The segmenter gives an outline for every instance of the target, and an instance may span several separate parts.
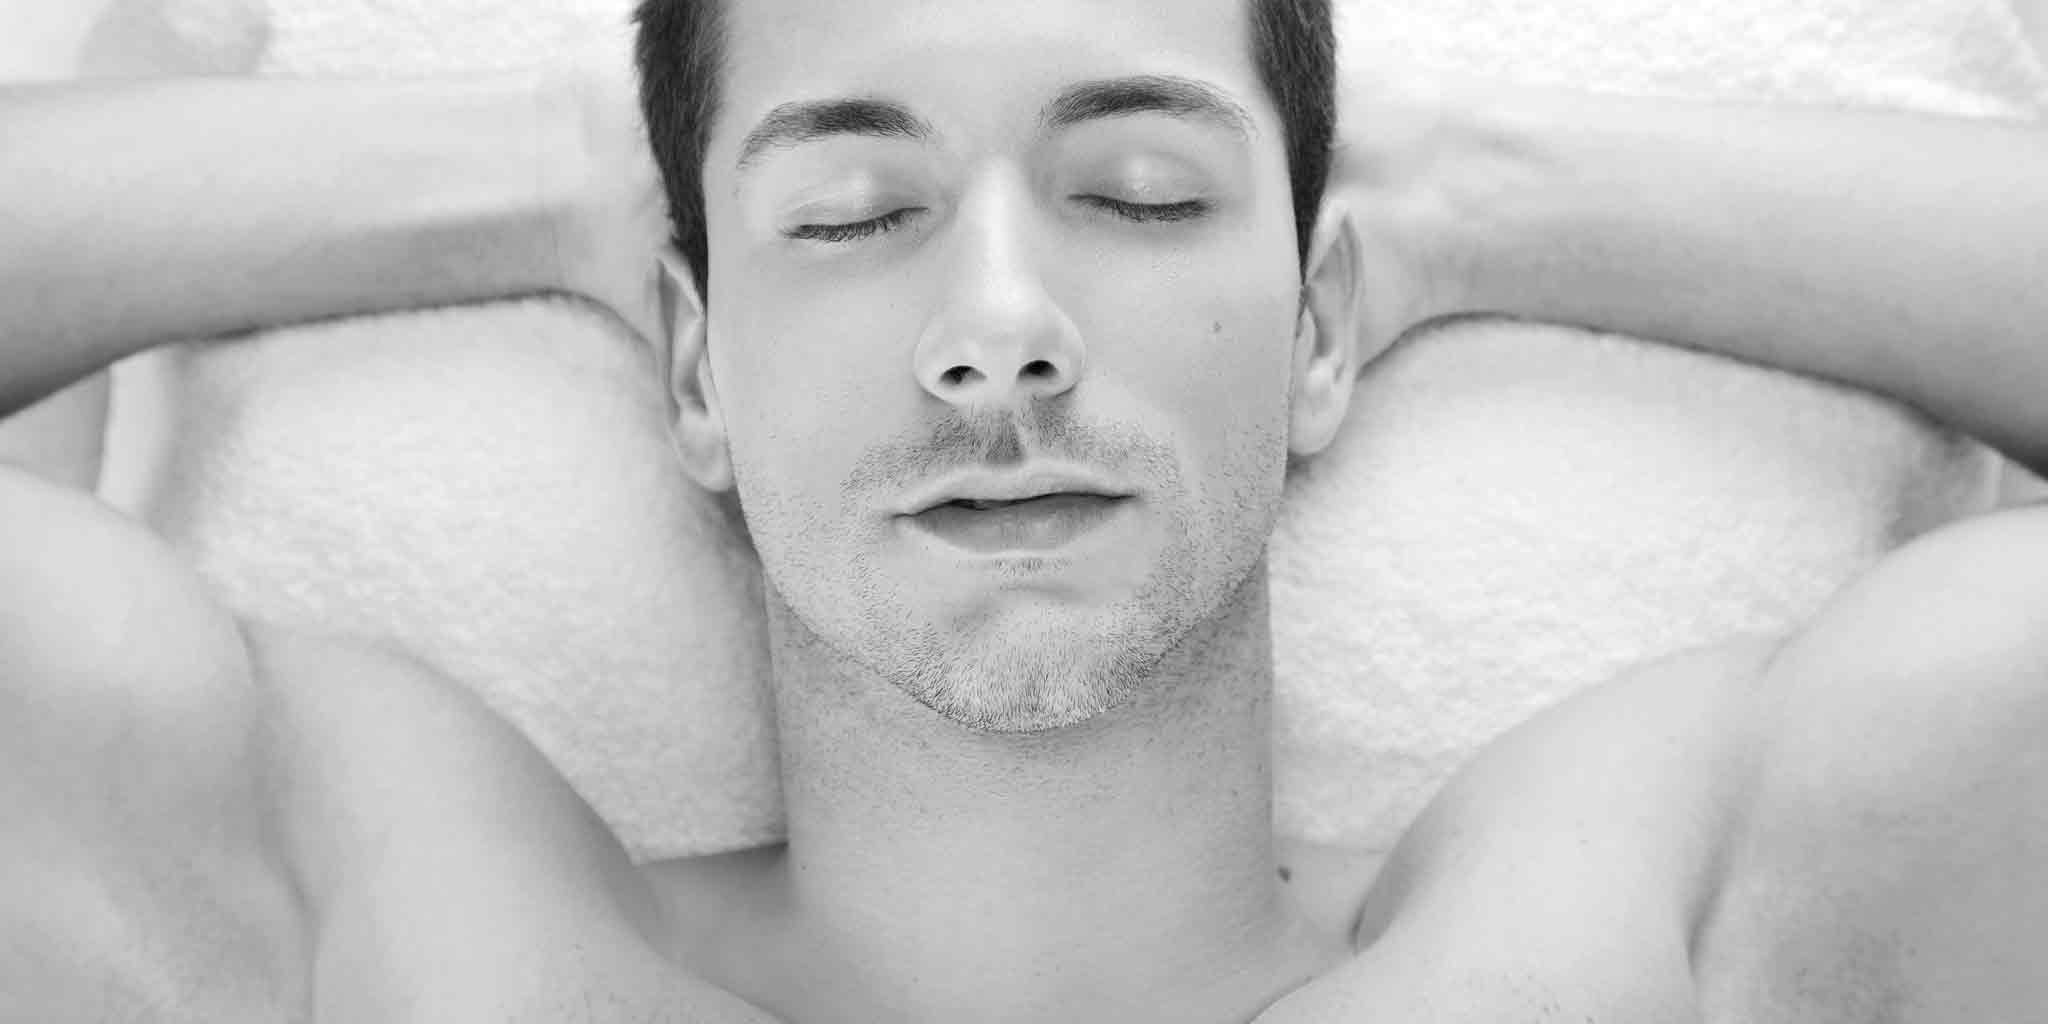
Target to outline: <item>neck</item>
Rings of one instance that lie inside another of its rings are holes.
[[[820,1016],[848,1019],[1243,1020],[1315,972],[1335,951],[1310,936],[1276,878],[1270,807],[1270,637],[1263,564],[1220,613],[1168,656],[1136,702],[1081,725],[1028,736],[975,733],[942,719],[889,684],[829,652],[771,593],[778,729],[789,836],[786,877],[790,933],[810,972],[824,970],[833,1004]]]

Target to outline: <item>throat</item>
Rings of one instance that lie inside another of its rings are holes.
[[[792,1022],[853,1021],[990,1021],[1241,1022],[1346,958],[1349,947],[1303,915],[1272,873],[1262,881],[1132,879],[1112,860],[1072,871],[980,849],[957,851],[987,855],[947,874],[925,863],[917,883],[847,900],[843,891],[822,901],[806,898],[801,861],[785,861],[786,914],[775,928],[783,976],[749,995]]]
[[[788,844],[775,877],[774,956],[786,985],[763,979],[743,994],[792,1020],[1243,1022],[1348,952],[1304,917],[1280,876],[1272,830],[1270,759],[1270,649],[1262,587],[1249,596],[1194,631],[1141,685],[1129,702],[1077,724],[1030,733],[982,733],[949,722],[820,644],[777,636],[775,690]]]

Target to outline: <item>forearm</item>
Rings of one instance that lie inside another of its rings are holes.
[[[535,79],[505,75],[436,80],[362,81],[202,78],[0,89],[0,237],[0,416],[151,344],[351,314],[454,303],[560,287],[553,234],[569,175],[542,174],[545,125]]]
[[[1472,114],[1474,145],[1489,149],[1502,187],[1465,206],[1472,218],[1454,232],[1466,248],[1460,302],[1469,309],[1579,324],[1677,343],[1887,394],[1972,434],[2032,467],[2048,466],[2048,132],[2022,126],[1910,115],[1720,105],[1529,92]]]

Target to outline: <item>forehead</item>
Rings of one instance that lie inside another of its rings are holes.
[[[723,108],[711,150],[729,153],[751,125],[780,103],[844,96],[887,98],[928,117],[942,134],[988,123],[1013,124],[1037,114],[1042,103],[1072,82],[1145,74],[1176,76],[1209,83],[1267,124],[1275,118],[1261,91],[1251,53],[1247,0],[835,0],[726,0],[727,44]]]

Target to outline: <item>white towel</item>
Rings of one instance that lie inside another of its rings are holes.
[[[751,557],[669,461],[644,352],[573,302],[531,301],[318,326],[166,356],[122,374],[108,495],[142,511],[182,546],[235,606],[251,614],[398,640],[468,683],[527,732],[643,859],[730,850],[778,838],[781,828],[759,635],[745,603],[757,600]],[[1902,538],[1990,501],[1993,460],[1890,404],[1803,380],[1628,339],[1506,322],[1465,322],[1411,341],[1369,372],[1338,446],[1290,481],[1290,501],[1273,546],[1278,827],[1301,838],[1384,848],[1468,752],[1533,710],[1636,661],[1738,631],[1779,628],[1808,614],[1836,587]],[[1899,107],[1975,116],[2029,116],[2048,81],[2011,11],[1998,0],[1466,0],[1347,4],[1344,60],[1383,55],[1510,80],[1603,90]],[[596,38],[620,45],[623,0],[273,0],[273,71],[393,73],[532,64]]]

